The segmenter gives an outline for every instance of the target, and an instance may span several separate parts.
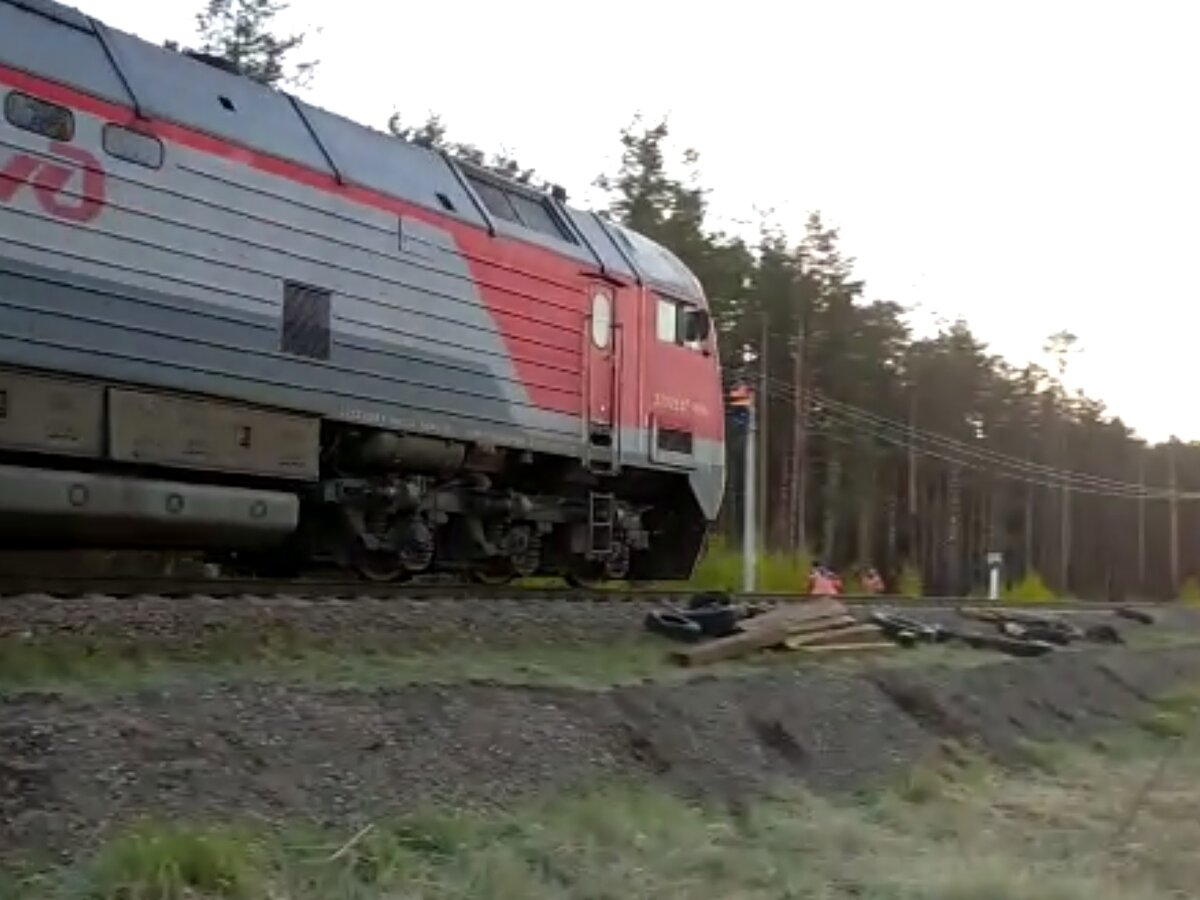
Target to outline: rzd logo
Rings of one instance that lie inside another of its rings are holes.
[[[0,169],[0,203],[10,203],[24,185],[28,185],[42,209],[56,218],[80,224],[91,222],[100,214],[106,202],[106,178],[100,163],[94,155],[83,149],[61,143],[50,143],[50,152],[66,162],[60,163],[23,153],[12,156]],[[67,189],[77,174],[81,176],[81,188]]]

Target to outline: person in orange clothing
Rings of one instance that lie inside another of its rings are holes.
[[[860,577],[861,588],[865,594],[872,595],[882,594],[885,589],[884,581],[874,566],[868,566],[862,570]]]
[[[809,578],[809,595],[820,597],[832,597],[840,594],[842,587],[840,578],[834,573],[822,564],[818,563],[812,566]]]

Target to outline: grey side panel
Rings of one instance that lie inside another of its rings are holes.
[[[7,0],[15,5],[74,28],[88,30],[90,26],[87,17],[76,9],[48,0]]]
[[[44,73],[53,80],[69,85],[114,102],[125,102],[128,96],[97,39],[92,32],[66,26],[50,18],[30,12],[5,2],[0,2],[0,60],[7,65],[30,72]]]
[[[242,313],[215,315],[148,292],[0,261],[0,361],[15,365],[54,369],[199,393],[212,393],[266,405],[435,433],[523,446],[531,441],[577,450],[578,430],[574,417],[542,417],[544,428],[531,432],[518,425],[494,375],[476,364],[411,348],[404,352],[368,340],[340,341],[329,363],[284,355],[278,349],[278,325],[274,317]]]
[[[31,376],[26,374],[0,370],[0,448],[21,451],[38,451],[95,458],[101,456],[104,450],[103,436],[104,396],[102,388],[94,384]]]
[[[109,455],[114,460],[314,480],[319,476],[320,420],[242,406],[139,391],[112,389],[108,391],[109,427]]]
[[[298,100],[320,141],[332,158],[339,172],[351,183],[415,202],[430,209],[442,211],[482,228],[485,224],[474,204],[441,156],[428,150],[379,132],[371,131],[345,118]],[[448,210],[437,194],[443,195],[453,208]]]
[[[174,122],[333,176],[329,158],[349,181],[481,225],[481,217],[442,158],[434,151],[412,145],[323,110],[302,103],[303,117],[289,97],[246,78],[234,75],[110,28],[106,38],[144,114]],[[76,11],[45,0],[0,0],[0,61],[123,104],[130,96],[86,18]],[[613,240],[621,242],[621,252],[611,256],[605,241],[598,240],[595,222],[582,212],[567,210],[572,224],[586,235],[585,243],[600,253],[604,267],[629,275],[623,252],[647,278],[675,295],[703,304],[703,291],[694,276],[675,256],[656,242],[614,224],[607,225]],[[505,223],[503,232],[593,264],[587,247]],[[437,194],[447,197],[454,210],[447,210]]]
[[[566,443],[579,452],[580,430],[576,416],[548,412],[531,402],[525,385],[555,393],[567,409],[577,402],[580,390],[580,312],[559,305],[552,316],[543,296],[523,297],[495,315],[482,302],[474,273],[447,230],[314,191],[234,162],[170,147],[167,167],[156,173],[111,159],[106,211],[88,229],[48,219],[25,190],[0,211],[0,228],[11,273],[31,278],[56,297],[55,283],[97,294],[59,315],[55,353],[67,352],[69,343],[106,359],[106,376],[139,382],[128,370],[146,364],[136,346],[159,352],[150,384],[219,394],[269,405],[312,411],[313,405],[286,399],[283,393],[310,386],[328,398],[316,408],[322,414],[408,427],[414,419],[438,434],[462,425],[504,443],[550,443],[560,452]],[[332,292],[332,351],[328,362],[278,358],[283,283],[290,279]],[[5,301],[25,333],[46,333],[46,312],[21,296],[34,288],[12,286]],[[45,156],[35,143],[0,123],[0,147]],[[78,143],[99,144],[99,122],[80,116]],[[216,378],[246,378],[257,395],[245,397],[237,386],[203,382],[206,371]],[[40,365],[23,351],[24,365]]]
[[[694,495],[705,517],[711,521],[716,519],[721,507],[726,487],[726,469],[724,444],[712,441],[699,440],[695,446],[695,467],[688,473],[689,481]]]
[[[181,54],[152,45],[115,29],[109,29],[110,40],[124,70],[124,74],[148,115],[191,126],[203,132],[253,147],[262,152],[293,161],[320,172],[331,173],[320,150],[286,96],[254,81],[195,61]]]

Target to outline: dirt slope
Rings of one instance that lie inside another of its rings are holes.
[[[1200,648],[1141,651],[1123,649],[1060,653],[1042,660],[1005,662],[976,668],[891,669],[858,675],[832,673],[816,668],[750,678],[698,680],[680,685],[645,685],[602,692],[475,685],[334,691],[294,686],[245,683],[159,690],[87,701],[34,693],[0,700],[0,851],[44,849],[75,855],[116,826],[145,814],[260,818],[350,825],[434,802],[502,803],[533,793],[567,789],[610,777],[663,779],[683,791],[737,798],[793,777],[824,791],[866,787],[887,778],[947,737],[978,739],[1001,754],[1015,752],[1017,739],[1072,737],[1148,713],[1148,698],[1200,676]]]

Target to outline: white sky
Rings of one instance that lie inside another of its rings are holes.
[[[1172,384],[1186,397],[1199,335],[1200,137],[1195,93],[1200,82],[1200,4],[1186,0],[794,0],[742,0],[735,4],[634,0],[578,5],[555,0],[457,0],[453,3],[294,0],[287,22],[318,30],[304,50],[322,61],[307,98],[378,128],[396,108],[414,124],[439,111],[455,138],[511,153],[585,202],[594,176],[615,167],[619,130],[639,111],[651,120],[667,113],[678,147],[695,146],[720,221],[753,237],[761,208],[794,235],[812,208],[838,227],[872,297],[921,307],[917,322],[964,316],[978,335],[1016,363],[1037,358],[1046,335],[1066,327],[1081,338],[1068,380],[1102,400],[1150,439],[1200,438],[1200,409],[1168,401]],[[191,40],[198,0],[73,0],[86,13],[151,40]]]

